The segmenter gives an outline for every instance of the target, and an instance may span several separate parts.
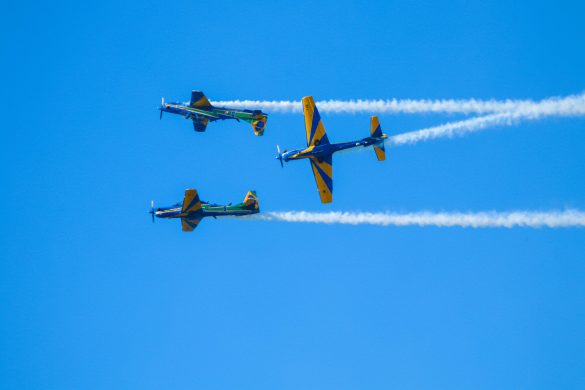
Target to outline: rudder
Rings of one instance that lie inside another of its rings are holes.
[[[249,191],[246,195],[243,202],[244,206],[249,207],[251,206],[252,208],[257,209],[259,208],[259,204],[258,199],[256,193],[256,191]]]
[[[201,210],[201,202],[199,198],[197,190],[193,189],[188,189],[185,191],[185,195],[182,206],[182,213],[186,214],[196,212]]]
[[[264,132],[266,125],[267,119],[268,118],[264,117],[263,118],[255,120],[254,119],[251,123],[252,127],[256,136],[262,136]]]
[[[193,90],[191,95],[190,106],[195,107],[211,107],[211,103],[209,101],[202,91],[197,91]]]

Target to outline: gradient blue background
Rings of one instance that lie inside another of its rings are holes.
[[[306,225],[234,220],[205,220],[193,234],[182,234],[178,221],[151,221],[147,212],[152,198],[161,206],[180,200],[186,187],[197,187],[203,199],[218,202],[240,201],[248,189],[257,189],[263,210],[460,211],[585,208],[585,119],[553,119],[389,150],[386,163],[377,163],[373,152],[346,154],[335,159],[335,204],[320,205],[308,164],[291,162],[283,171],[274,159],[276,143],[286,148],[304,146],[304,128],[301,114],[271,114],[265,137],[255,138],[249,125],[232,122],[213,123],[204,134],[194,133],[189,122],[167,114],[160,122],[155,108],[161,99],[188,100],[191,89],[201,89],[212,99],[298,99],[311,93],[317,100],[361,98],[543,98],[585,91],[585,7],[580,1],[455,1],[437,2],[245,2],[14,2],[4,4],[0,19],[2,99],[0,266],[0,388],[5,389],[458,389],[585,389],[585,231],[581,229],[486,229]],[[367,136],[370,116],[322,114],[332,142]],[[381,114],[383,131],[395,134],[462,118],[458,116]]]

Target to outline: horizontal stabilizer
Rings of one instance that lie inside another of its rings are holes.
[[[378,144],[380,145],[374,145],[373,147],[377,157],[378,161],[384,161],[386,158],[385,148],[383,143]]]
[[[383,133],[377,116],[371,116],[371,122],[370,133],[371,137],[380,138],[386,138],[387,136]],[[382,141],[373,145],[374,150],[376,154],[378,161],[384,161],[386,158],[384,143],[384,141]]]
[[[372,116],[371,118],[371,122],[370,135],[373,137],[382,137],[383,134],[381,128],[378,117],[376,116]]]

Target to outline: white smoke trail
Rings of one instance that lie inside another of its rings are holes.
[[[328,100],[315,102],[320,112],[332,113],[369,113],[373,114],[388,113],[406,113],[410,114],[421,113],[482,114],[519,111],[525,112],[554,111],[567,112],[572,110],[578,112],[577,116],[585,113],[585,94],[580,94],[563,97],[552,97],[540,101],[528,100],[481,100],[471,99],[415,100],[411,99],[367,100]],[[270,113],[279,112],[283,113],[292,112],[302,112],[301,101],[271,101],[249,100],[213,101],[213,105],[244,109],[260,109]]]
[[[389,138],[388,143],[396,145],[407,144],[411,144],[438,138],[451,138],[469,133],[480,131],[490,127],[499,126],[510,126],[525,120],[538,120],[546,117],[550,117],[554,116],[561,117],[581,116],[585,115],[585,95],[581,95],[579,99],[561,100],[554,102],[550,100],[546,101],[536,106],[528,106],[514,110],[516,111],[497,113],[444,124],[437,126],[401,134]]]
[[[316,212],[298,211],[270,212],[258,215],[253,218],[268,221],[329,224],[370,225],[387,226],[424,226],[447,227],[482,228],[511,228],[515,227],[538,228],[558,228],[585,227],[585,212],[578,210],[568,210],[564,211],[549,211],[545,212],[525,211],[464,213],[456,212],[425,212],[403,213],[334,212]]]
[[[337,100],[320,101],[316,103],[320,111],[334,113],[357,113],[361,112],[378,113],[456,113],[467,114],[471,113],[490,114],[397,135],[389,138],[387,142],[392,145],[411,144],[438,138],[450,138],[463,135],[496,126],[510,126],[525,120],[538,120],[547,117],[555,117],[585,116],[585,94],[562,97],[552,97],[540,101],[524,100],[443,100],[351,100],[347,101]],[[301,112],[301,104],[297,101],[269,101],[238,100],[214,102],[217,105],[223,105],[236,108],[259,108],[271,112]]]
[[[465,135],[469,133],[477,132],[491,127],[500,126],[510,126],[515,124],[524,119],[537,119],[535,118],[523,117],[514,113],[506,113],[500,113],[477,117],[459,121],[449,122],[441,125],[404,133],[394,136],[389,137],[386,142],[390,145],[397,145],[414,144],[420,142],[441,138],[452,138]]]

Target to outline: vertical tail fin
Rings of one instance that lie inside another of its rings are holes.
[[[386,138],[386,135],[382,133],[381,127],[377,116],[372,116],[371,119],[370,136],[373,137],[382,139]],[[378,161],[384,161],[386,157],[384,143],[383,139],[382,141],[372,146],[376,154]]]
[[[191,213],[199,211],[201,208],[201,203],[198,194],[197,190],[193,189],[188,189],[185,191],[185,195],[182,206],[182,213]]]
[[[190,106],[195,107],[211,107],[211,104],[207,98],[203,93],[202,91],[197,91],[193,90],[191,95]]]
[[[243,202],[245,207],[250,207],[257,210],[259,209],[259,204],[256,193],[255,191],[249,191],[246,195]]]

